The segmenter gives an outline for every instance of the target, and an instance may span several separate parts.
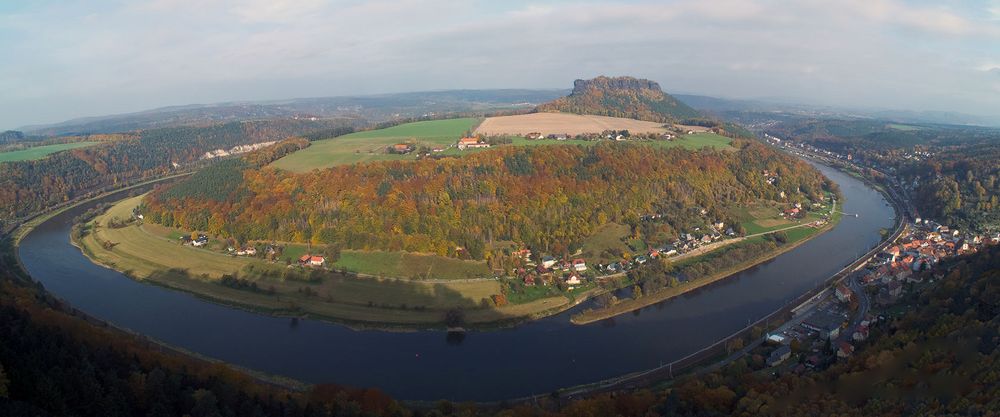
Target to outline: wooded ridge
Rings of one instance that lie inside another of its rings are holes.
[[[271,168],[253,169],[234,161],[171,187],[158,189],[144,201],[145,220],[242,240],[271,240],[340,245],[344,249],[402,250],[488,260],[492,242],[509,241],[556,255],[571,253],[599,227],[611,222],[630,225],[636,234],[645,215],[658,214],[664,219],[652,231],[646,226],[646,240],[668,242],[684,230],[706,224],[705,217],[733,224],[730,207],[761,199],[795,202],[818,201],[835,186],[809,165],[754,142],[740,142],[736,151],[661,149],[640,145],[607,143],[590,146],[503,147],[458,158],[389,161],[338,167],[297,174]]]

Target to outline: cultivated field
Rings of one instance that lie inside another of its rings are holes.
[[[436,280],[450,280],[484,278],[490,276],[490,271],[484,261],[461,260],[457,259],[425,254],[412,253],[400,251],[395,252],[377,251],[343,250],[339,259],[334,266],[340,269],[363,274],[392,277],[411,278],[418,276]]]
[[[36,160],[60,151],[85,147],[92,146],[99,142],[74,142],[72,143],[38,146],[16,151],[0,152],[0,162],[5,162],[29,160]]]
[[[709,147],[726,150],[736,150],[731,145],[732,139],[710,132],[698,133],[682,135],[673,140],[667,141],[664,140],[649,142],[652,146],[663,147],[682,147],[687,149],[696,150],[705,147]]]
[[[472,118],[452,119],[415,122],[378,130],[359,132],[334,138],[315,141],[307,148],[291,154],[274,162],[272,166],[294,172],[301,172],[360,162],[387,160],[415,159],[415,153],[403,155],[385,153],[385,148],[398,143],[410,143],[432,147],[446,147],[457,142],[460,137],[474,126],[477,120]]]
[[[558,134],[563,133],[571,135],[590,133],[599,133],[605,130],[628,130],[632,133],[664,133],[668,131],[662,123],[643,121],[631,119],[589,115],[581,115],[566,113],[532,113],[523,115],[492,117],[485,119],[476,130],[476,134],[489,135],[515,135],[522,136],[532,132],[539,132],[543,134]]]

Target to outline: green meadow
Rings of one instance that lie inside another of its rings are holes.
[[[362,162],[389,160],[415,159],[416,155],[412,153],[404,155],[390,154],[385,151],[386,147],[400,143],[410,143],[432,147],[446,147],[456,142],[463,134],[471,129],[478,120],[474,118],[460,118],[456,119],[425,121],[408,123],[388,128],[354,133],[334,138],[321,140],[312,142],[311,146],[275,161],[272,166],[294,172],[306,172],[311,170]]]
[[[70,143],[38,146],[20,150],[5,152],[0,152],[0,162],[8,162],[40,159],[57,152],[96,145],[99,142],[74,142]]]

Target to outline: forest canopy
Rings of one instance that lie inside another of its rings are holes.
[[[487,258],[492,242],[509,241],[557,255],[574,250],[599,227],[612,222],[637,227],[643,216],[658,213],[668,220],[662,224],[665,234],[678,234],[684,226],[684,218],[702,210],[714,220],[729,220],[732,207],[762,199],[795,202],[816,201],[835,186],[805,163],[752,142],[744,142],[737,151],[662,149],[632,144],[603,144],[590,147],[569,145],[532,147],[504,147],[459,158],[389,161],[339,167],[296,174],[268,167],[256,170],[234,162],[218,169],[230,172],[195,177],[171,187],[160,188],[145,199],[143,211],[148,221],[235,238],[240,241],[267,240],[336,244],[349,249],[402,250],[452,256],[462,253],[476,259]],[[206,199],[202,187],[220,187],[226,190]],[[781,178],[776,184],[769,184],[766,171]],[[242,168],[242,180],[237,186],[231,182]]]

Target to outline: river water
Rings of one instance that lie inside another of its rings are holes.
[[[120,273],[91,263],[68,239],[73,218],[96,203],[76,207],[41,224],[20,242],[19,254],[29,273],[52,293],[93,316],[190,351],[244,367],[310,382],[379,388],[401,400],[495,400],[550,392],[558,388],[591,382],[668,363],[692,353],[766,315],[819,284],[879,242],[881,228],[891,229],[895,213],[883,197],[860,181],[831,168],[816,165],[826,175],[839,184],[846,199],[842,209],[847,213],[861,213],[859,218],[845,216],[835,228],[770,261],[689,294],[606,321],[583,326],[572,325],[568,318],[586,304],[561,314],[510,329],[468,332],[463,338],[449,337],[443,330],[404,333],[369,330],[360,331],[325,322],[272,317],[215,304],[192,295],[130,280]]]

